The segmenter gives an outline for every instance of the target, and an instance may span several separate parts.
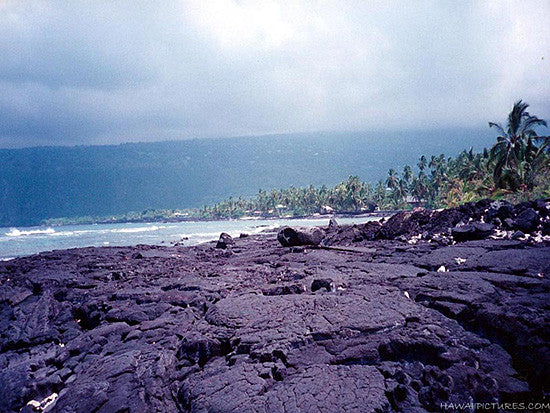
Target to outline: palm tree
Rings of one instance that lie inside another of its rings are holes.
[[[467,181],[479,179],[485,174],[485,167],[484,158],[482,154],[472,152],[474,148],[470,148],[469,151],[462,151],[452,162],[452,166],[456,175],[461,179]]]
[[[394,169],[389,169],[388,176],[386,182],[387,188],[391,189],[390,196],[390,200],[393,208],[399,207],[404,204],[406,193],[405,185],[403,181],[399,179],[397,174]]]
[[[424,172],[427,166],[427,160],[425,155],[422,155],[419,160],[419,163],[417,164],[420,171],[420,172]]]
[[[411,195],[414,197],[416,201],[420,202],[424,202],[428,199],[429,191],[429,186],[430,184],[427,175],[422,171],[418,173],[418,177],[414,177],[411,184]]]
[[[529,187],[531,183],[530,177],[537,172],[532,169],[539,161],[542,152],[532,142],[538,138],[535,126],[547,126],[546,121],[535,116],[531,115],[527,112],[528,104],[519,100],[514,104],[513,108],[508,117],[507,125],[505,130],[499,123],[489,122],[489,126],[497,129],[500,134],[497,139],[497,142],[491,150],[491,158],[495,163],[493,176],[497,187],[503,188],[508,187],[515,189],[520,185],[524,184]],[[542,143],[542,148],[546,147],[546,143]]]
[[[534,127],[539,126],[547,126],[546,121],[535,116],[530,115],[527,111],[529,104],[520,100],[514,104],[513,108],[508,117],[507,127],[506,131],[499,123],[489,122],[489,127],[495,127],[500,132],[501,136],[509,139],[513,141],[528,137],[538,137]]]
[[[385,207],[385,200],[387,191],[387,187],[382,180],[379,180],[375,188],[374,193],[374,200],[377,205],[381,208]]]
[[[396,189],[398,186],[398,179],[396,171],[393,168],[388,171],[388,176],[386,182],[386,186],[390,189]]]
[[[413,175],[412,168],[408,165],[406,165],[403,170],[403,175],[402,173],[403,180],[407,187],[407,189],[410,185],[412,181]]]

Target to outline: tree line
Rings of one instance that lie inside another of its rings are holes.
[[[490,121],[489,126],[499,132],[495,145],[476,154],[471,148],[453,157],[442,155],[428,157],[422,155],[414,167],[407,165],[400,171],[390,169],[386,178],[374,184],[362,181],[358,176],[351,176],[346,180],[332,187],[326,186],[289,187],[284,189],[261,190],[253,197],[229,198],[213,205],[191,210],[150,210],[100,218],[91,217],[50,219],[43,223],[50,225],[58,225],[72,223],[157,221],[169,220],[216,219],[240,218],[247,216],[270,217],[298,217],[321,213],[354,214],[378,210],[396,210],[423,206],[429,208],[453,207],[463,203],[485,198],[506,199],[515,202],[536,198],[550,198],[550,137],[537,135],[537,127],[547,127],[546,121],[530,114],[528,110],[529,105],[521,100],[515,103],[504,126]]]
[[[489,126],[497,130],[499,135],[494,146],[476,154],[471,148],[454,157],[447,157],[443,154],[429,157],[421,156],[415,168],[408,165],[401,171],[390,169],[386,178],[373,185],[354,175],[334,186],[276,189],[269,191],[261,190],[252,198],[231,198],[211,206],[205,206],[197,212],[200,217],[213,219],[241,217],[256,214],[263,216],[302,216],[325,212],[344,213],[370,212],[376,208],[382,210],[404,209],[420,205],[430,208],[452,207],[462,203],[488,197],[509,199],[515,202],[535,197],[550,197],[550,174],[549,137],[537,135],[536,127],[548,126],[546,121],[530,114],[528,110],[529,105],[521,100],[515,103],[505,126],[490,121]]]

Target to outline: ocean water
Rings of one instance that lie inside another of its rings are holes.
[[[242,233],[253,234],[259,233],[267,229],[275,229],[286,225],[307,227],[328,225],[328,218],[314,218],[308,219],[244,220],[166,223],[134,223],[81,225],[50,227],[0,228],[0,260],[8,260],[16,257],[30,255],[45,251],[91,246],[130,246],[140,244],[169,245],[173,242],[180,242],[184,245],[193,245],[218,239],[221,232],[225,232],[233,236],[238,236]],[[363,223],[377,218],[370,217],[338,218],[339,223],[344,224]]]

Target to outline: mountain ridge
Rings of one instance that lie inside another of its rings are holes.
[[[458,129],[433,131],[357,132],[270,135],[257,137],[216,138],[87,146],[54,146],[8,149],[0,149],[0,226],[34,225],[47,218],[116,214],[153,208],[163,209],[191,208],[213,203],[231,196],[251,196],[260,189],[270,189],[279,187],[334,184],[352,175],[358,175],[364,180],[373,182],[384,178],[389,168],[402,168],[406,163],[415,165],[419,155],[454,154],[471,146],[480,149],[491,144],[494,138],[490,130],[486,129]]]

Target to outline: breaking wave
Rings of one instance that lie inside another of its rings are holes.
[[[44,234],[46,235],[55,233],[55,230],[52,228],[43,229],[29,230],[24,230],[22,231],[15,228],[11,228],[9,232],[5,233],[6,236],[15,237],[23,236],[36,235]]]
[[[111,230],[111,232],[120,233],[133,233],[144,232],[157,231],[161,228],[165,228],[164,227],[154,226],[149,226],[147,227],[127,228],[115,229]]]
[[[41,229],[21,230],[14,228],[10,228],[10,231],[5,233],[5,236],[12,237],[16,237],[40,235],[57,236],[55,237],[71,236],[92,233],[104,234],[109,233],[129,233],[152,232],[165,228],[165,226],[151,226],[131,228],[99,229],[95,230],[73,230],[57,231],[52,228]]]

